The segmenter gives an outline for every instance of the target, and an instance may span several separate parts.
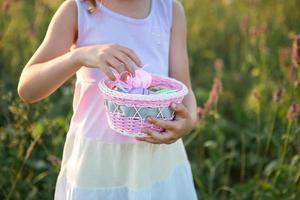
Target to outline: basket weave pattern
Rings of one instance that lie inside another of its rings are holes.
[[[141,132],[141,128],[149,128],[155,130],[159,132],[163,131],[161,128],[149,123],[145,120],[147,116],[150,116],[165,120],[173,120],[174,116],[174,112],[170,108],[170,103],[181,103],[184,97],[188,92],[187,87],[182,83],[174,79],[160,76],[158,75],[152,75],[152,81],[151,86],[157,86],[176,90],[179,91],[174,93],[168,94],[152,94],[148,95],[134,94],[129,94],[120,92],[113,90],[108,87],[112,82],[109,80],[104,80],[100,81],[98,85],[100,89],[104,96],[104,102],[106,109],[106,113],[108,120],[109,125],[112,129],[121,134],[133,137],[143,137],[146,135]]]

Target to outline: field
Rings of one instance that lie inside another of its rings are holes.
[[[192,82],[197,99],[201,119],[195,129],[184,140],[193,171],[195,185],[199,196],[205,200],[300,200],[300,126],[299,122],[300,102],[300,36],[300,21],[300,0],[183,0],[183,4],[185,8],[188,22],[188,43]],[[17,83],[23,67],[42,41],[51,17],[63,0],[22,1],[0,0],[0,137],[0,199],[44,199],[53,199],[54,186],[58,174],[64,141],[72,112],[71,107],[74,78],[69,81],[53,95],[38,103],[31,105],[23,103],[17,95]]]

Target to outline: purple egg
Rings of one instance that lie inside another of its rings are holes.
[[[129,91],[130,94],[141,94],[148,95],[149,94],[149,90],[139,87],[137,88],[133,88],[130,90]]]

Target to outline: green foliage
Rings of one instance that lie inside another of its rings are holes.
[[[291,68],[290,49],[293,35],[300,32],[299,22],[300,18],[300,0],[267,0],[263,1],[253,0],[184,0],[188,23],[188,43],[193,86],[199,106],[202,106],[208,97],[213,78],[217,76],[221,79],[223,88],[218,102],[206,118],[200,122],[193,132],[184,139],[192,167],[196,188],[202,199],[212,200],[217,199],[262,199],[282,199],[293,200],[300,199],[300,133],[299,117],[292,119],[287,117],[290,106],[294,103],[300,103],[299,83],[300,77],[299,68]],[[50,97],[34,105],[27,105],[20,100],[17,94],[17,83],[22,69],[43,39],[51,17],[61,2],[57,0],[25,1],[0,0],[1,9],[0,16],[0,100],[0,199],[53,199],[54,186],[59,170],[59,160],[62,154],[63,146],[71,115],[73,79]]]

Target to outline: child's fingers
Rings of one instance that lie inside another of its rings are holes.
[[[104,67],[103,65],[102,71],[110,80],[115,81],[116,79],[116,78],[113,73],[111,69],[110,70],[110,66],[106,65]]]
[[[125,69],[124,64],[119,61],[119,60],[112,56],[111,56],[107,59],[107,63],[112,67],[117,70],[118,73],[121,73],[125,71]]]
[[[148,122],[153,124],[164,129],[169,130],[174,130],[176,128],[176,124],[174,122],[160,119],[152,117],[147,117],[147,120]]]
[[[148,137],[145,138],[145,141],[154,141],[159,144],[170,144],[177,140],[174,138],[171,132],[166,132],[160,133],[151,129],[147,128],[144,128],[142,131],[150,137]]]
[[[162,143],[150,137],[142,137],[144,138],[137,137],[136,139],[140,141],[142,141],[154,144],[160,144]]]
[[[183,104],[179,104],[173,103],[171,104],[171,108],[174,112],[175,110],[176,116],[180,116],[186,118],[189,114],[187,109]]]
[[[116,51],[113,53],[115,58],[117,58],[120,62],[124,63],[125,66],[128,71],[133,75],[135,74],[135,71],[131,63],[130,59],[126,54],[121,51]]]
[[[127,56],[131,58],[136,64],[138,66],[142,67],[142,63],[134,51],[126,47],[122,47],[124,46],[117,45],[117,47],[118,49],[126,54],[127,54]]]

